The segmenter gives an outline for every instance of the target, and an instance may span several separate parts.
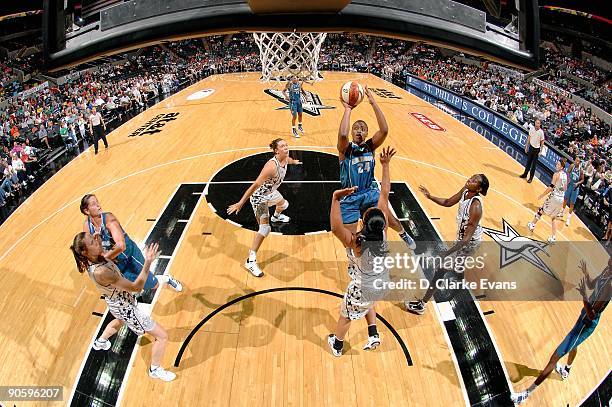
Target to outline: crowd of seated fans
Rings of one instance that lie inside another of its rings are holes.
[[[2,161],[4,177],[0,194],[0,203],[10,194],[18,193],[36,174],[36,155],[57,146],[70,148],[88,142],[87,119],[94,105],[107,117],[112,116],[121,121],[131,110],[145,107],[147,99],[155,99],[160,93],[171,94],[185,81],[193,81],[213,73],[256,71],[261,69],[258,49],[251,35],[217,36],[165,44],[168,48],[150,47],[134,56],[127,56],[125,62],[107,65],[62,86],[53,86],[27,98],[13,98],[6,109],[0,110],[0,136],[4,152]],[[589,179],[583,205],[597,214],[608,204],[597,197],[606,195],[612,181],[610,154],[612,139],[610,127],[586,109],[561,95],[541,87],[532,81],[524,81],[490,68],[485,60],[475,66],[444,54],[437,48],[417,43],[353,34],[329,34],[322,47],[319,60],[321,70],[367,71],[395,81],[409,72],[466,96],[524,126],[536,119],[541,119],[549,141],[571,155],[583,157],[584,169]],[[550,59],[568,66],[573,75],[588,80],[605,80],[605,76],[588,63],[579,63],[569,58],[555,56]],[[581,91],[575,83],[564,82],[554,73],[550,81],[564,88]]]

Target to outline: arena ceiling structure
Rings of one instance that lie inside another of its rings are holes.
[[[519,29],[512,31],[504,30],[504,26],[495,23],[495,8],[501,4],[514,6],[515,2],[502,0],[472,1],[430,0],[313,0],[306,2],[270,0],[178,0],[170,2],[163,0],[134,0],[127,2],[104,1],[111,6],[99,10],[99,18],[91,19],[77,31],[67,32],[65,28],[67,13],[64,0],[44,0],[43,34],[46,66],[50,70],[66,68],[98,57],[154,44],[167,40],[190,38],[222,33],[273,31],[278,32],[298,31],[309,32],[354,32],[420,41],[460,50],[528,69],[537,69],[539,53],[539,22],[537,1],[519,0],[516,15]],[[471,2],[484,6],[479,8],[472,7]]]

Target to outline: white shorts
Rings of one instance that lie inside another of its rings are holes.
[[[119,301],[113,302],[107,301],[110,313],[116,318],[124,322],[132,332],[139,336],[143,335],[144,333],[152,330],[155,326],[155,321],[147,314],[142,311],[137,307],[137,303],[133,303],[120,299]]]
[[[374,305],[375,301],[368,301],[363,299],[362,291],[358,284],[353,281],[351,281],[348,286],[341,305],[341,315],[351,320],[357,320],[365,317],[365,316]]]
[[[263,218],[269,218],[269,210],[268,208],[276,205],[284,200],[283,196],[276,190],[268,195],[258,197],[253,195],[250,200],[255,216],[258,221]]]
[[[557,217],[561,213],[563,206],[563,197],[554,196],[551,193],[544,203],[542,207],[543,212],[547,215],[551,217]]]

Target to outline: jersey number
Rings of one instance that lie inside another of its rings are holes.
[[[370,172],[370,162],[368,162],[364,163],[366,164],[362,163],[357,164],[357,169],[358,173]]]

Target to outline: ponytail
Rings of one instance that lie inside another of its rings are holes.
[[[388,252],[388,248],[384,238],[384,232],[386,225],[386,220],[382,211],[376,207],[367,212],[363,220],[364,228],[358,233],[357,240],[357,244],[363,248],[363,243],[368,242],[368,248],[373,256],[383,256]]]
[[[79,273],[83,273],[87,270],[89,266],[89,262],[88,258],[81,254],[85,247],[85,232],[81,232],[76,235],[70,248],[73,254]]]

